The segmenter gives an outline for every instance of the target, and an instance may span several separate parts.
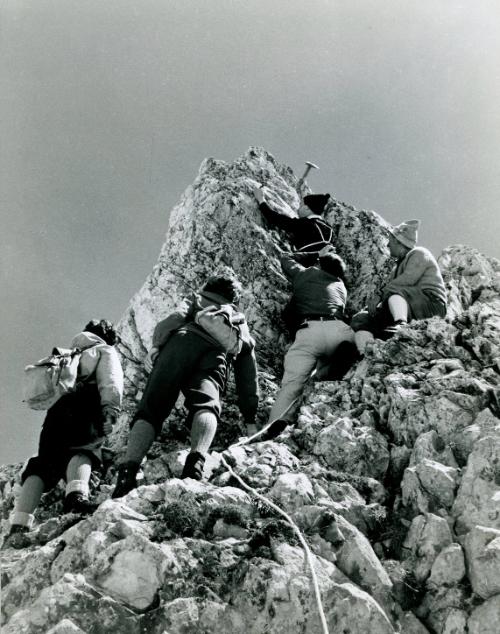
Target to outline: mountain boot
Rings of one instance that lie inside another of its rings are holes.
[[[263,442],[267,440],[272,440],[280,435],[289,425],[294,425],[291,421],[278,418],[264,427],[256,434],[249,439],[248,444],[251,444],[257,442]]]
[[[182,472],[181,479],[190,478],[200,481],[203,479],[203,472],[205,461],[205,456],[198,452],[190,452],[187,456],[185,464]]]
[[[136,478],[140,465],[139,463],[129,461],[121,464],[118,468],[118,476],[116,485],[111,497],[114,499],[124,496],[137,487],[137,482]]]
[[[28,526],[13,524],[11,527],[9,532],[2,545],[2,550],[10,548],[19,549],[32,545],[34,542]]]
[[[63,513],[75,513],[88,515],[94,513],[98,505],[89,501],[89,499],[83,494],[79,492],[70,492],[65,498],[63,504]]]

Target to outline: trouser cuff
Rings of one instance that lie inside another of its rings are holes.
[[[34,522],[34,515],[29,513],[18,511],[14,511],[10,517],[10,522],[11,526],[16,525],[22,526],[31,529]]]
[[[71,493],[79,493],[86,497],[90,496],[89,495],[89,485],[87,481],[81,480],[72,480],[66,484],[66,495],[69,495]]]

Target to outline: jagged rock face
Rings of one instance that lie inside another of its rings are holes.
[[[243,488],[226,469],[224,459],[244,481],[286,511],[305,536],[315,556],[315,569],[329,631],[355,634],[497,632],[500,612],[499,562],[500,500],[500,337],[500,263],[464,246],[447,248],[440,260],[450,297],[449,317],[412,323],[387,343],[375,342],[343,381],[311,383],[307,388],[296,428],[286,431],[278,441],[225,450],[240,431],[230,384],[214,450],[206,466],[207,483],[179,479],[187,447],[182,407],[175,409],[143,468],[141,486],[121,500],[109,500],[113,469],[97,485],[95,496],[102,503],[93,516],[83,520],[71,515],[60,517],[61,489],[47,495],[37,511],[38,526],[27,548],[2,550],[2,633],[63,634],[114,632],[137,634],[304,632],[323,632],[308,569],[295,533],[271,507]],[[120,321],[121,352],[126,379],[125,408],[112,442],[117,455],[123,450],[129,420],[147,379],[142,366],[155,324],[216,270],[232,270],[244,284],[243,306],[257,343],[262,393],[262,420],[278,386],[286,341],[279,316],[290,289],[279,268],[280,249],[289,247],[281,235],[264,227],[250,188],[264,182],[272,205],[291,215],[299,204],[296,176],[263,150],[253,149],[230,165],[208,158],[172,213],[168,233],[156,266]],[[386,243],[386,224],[379,215],[331,200],[327,213],[340,253],[348,263],[350,313],[361,308],[391,269]],[[0,471],[0,498],[3,535],[16,488],[14,466]]]

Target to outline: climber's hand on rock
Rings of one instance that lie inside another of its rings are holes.
[[[155,363],[159,353],[159,349],[156,347],[152,347],[150,351],[148,353],[144,362],[145,368],[147,372],[151,372],[154,364]]]
[[[260,204],[265,201],[265,196],[262,187],[254,187],[252,191],[254,196],[259,204]]]

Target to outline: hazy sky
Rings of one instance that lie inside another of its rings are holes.
[[[196,175],[200,162],[209,156],[231,161],[252,145],[261,145],[300,173],[305,159],[314,161],[322,168],[309,181],[316,192],[326,191],[360,208],[375,209],[391,222],[422,218],[421,242],[437,253],[449,243],[467,243],[499,258],[500,136],[500,7],[497,0],[213,0],[0,0],[1,74],[0,109],[1,168],[0,199],[2,217],[1,274],[2,358],[0,463],[23,460],[34,451],[43,417],[21,405],[21,378],[24,365],[46,355],[53,345],[68,345],[72,336],[94,315],[118,319],[156,261],[166,230],[169,211]]]

